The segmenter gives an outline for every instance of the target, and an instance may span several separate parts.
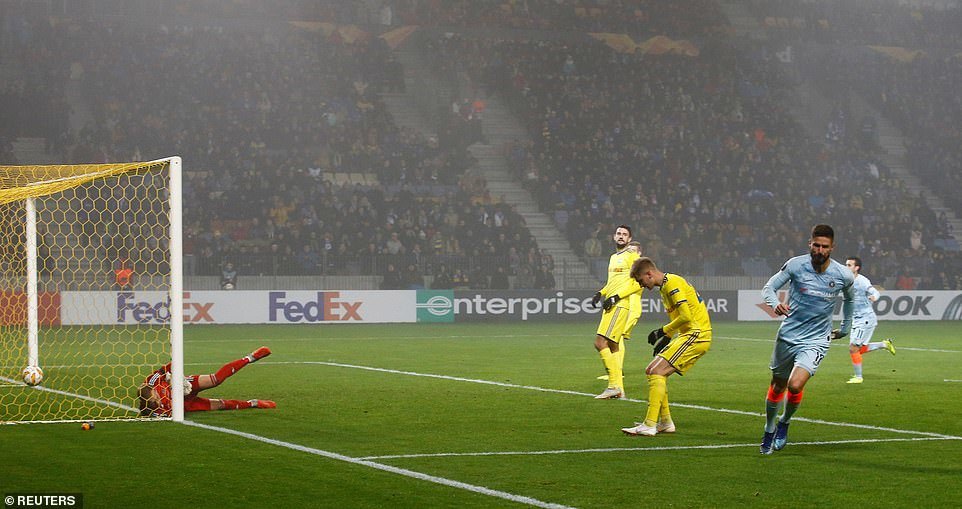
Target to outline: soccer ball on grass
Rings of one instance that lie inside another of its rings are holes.
[[[42,382],[43,378],[43,372],[40,367],[34,366],[26,366],[22,371],[22,378],[25,383],[30,386],[34,386],[38,385]]]

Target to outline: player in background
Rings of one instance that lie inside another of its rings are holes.
[[[880,296],[880,292],[873,287],[869,279],[860,273],[862,262],[860,258],[855,256],[851,256],[846,259],[845,265],[854,274],[854,283],[855,295],[853,323],[850,338],[849,350],[854,370],[854,376],[848,380],[849,384],[863,384],[862,354],[884,348],[894,355],[896,351],[891,339],[885,339],[880,342],[870,342],[878,323],[873,304]]]
[[[198,396],[199,392],[219,385],[242,368],[271,354],[270,348],[261,347],[250,354],[226,364],[213,374],[201,375],[190,375],[185,378],[185,390],[189,386],[190,392],[184,396],[184,408],[185,412],[220,410],[235,410],[251,408],[276,408],[275,402],[267,400],[228,400],[203,398]],[[170,362],[149,375],[138,390],[138,406],[141,416],[171,416],[171,403]]]
[[[634,436],[653,436],[659,433],[673,433],[676,429],[670,414],[667,392],[667,378],[676,372],[683,376],[711,347],[712,331],[709,314],[702,298],[691,284],[677,274],[661,272],[650,258],[642,257],[634,262],[630,274],[632,279],[645,289],[651,290],[656,286],[660,287],[660,292],[669,321],[666,325],[652,331],[648,338],[649,343],[655,346],[655,356],[646,369],[649,388],[648,406],[644,421],[632,427],[622,428],[623,433]]]
[[[621,347],[623,342],[623,335],[630,313],[630,295],[642,292],[637,282],[628,276],[633,262],[638,258],[638,254],[628,246],[632,239],[630,226],[619,225],[612,236],[617,251],[609,257],[608,276],[606,285],[592,297],[592,306],[597,307],[598,303],[602,302],[603,311],[600,323],[596,332],[595,347],[601,357],[608,376],[608,387],[595,399],[612,399],[624,397],[623,372],[624,351]]]
[[[640,318],[642,312],[641,305],[641,291],[629,295],[629,312],[624,329],[622,333],[622,340],[619,344],[619,350],[616,354],[622,367],[622,373],[624,376],[624,360],[627,344],[627,340],[631,340],[631,333]],[[641,246],[640,242],[632,240],[627,245],[627,249],[631,250],[640,256],[641,254]],[[606,374],[598,377],[599,380],[608,380],[609,376]]]
[[[773,308],[776,315],[785,316],[778,330],[770,366],[772,377],[766,400],[766,420],[760,452],[767,455],[786,446],[790,420],[800,405],[805,385],[814,374],[828,350],[831,340],[841,338],[849,333],[852,323],[855,294],[853,274],[845,266],[830,258],[834,245],[834,230],[830,225],[819,224],[812,229],[808,255],[797,256],[788,260],[778,272],[771,277],[762,290],[763,301]],[[832,318],[835,301],[840,293],[844,294],[843,318],[839,329],[832,330]],[[788,304],[779,301],[776,291],[788,283]],[[778,417],[787,388],[788,394],[782,415]]]

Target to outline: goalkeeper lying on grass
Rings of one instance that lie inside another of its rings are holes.
[[[198,396],[199,392],[219,385],[245,366],[271,354],[270,348],[260,347],[249,355],[227,363],[214,373],[205,375],[191,375],[186,377],[184,383],[185,394],[184,399],[184,408],[185,412],[220,410],[235,410],[253,408],[276,408],[275,402],[268,400],[228,400],[203,398]],[[138,406],[141,416],[171,416],[171,406],[170,362],[149,375],[138,390]]]

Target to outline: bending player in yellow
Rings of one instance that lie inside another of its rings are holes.
[[[600,355],[608,375],[608,387],[595,399],[612,399],[624,397],[623,370],[624,351],[623,346],[623,337],[629,320],[631,300],[629,296],[641,292],[641,288],[636,281],[629,277],[632,264],[638,257],[637,251],[627,246],[631,241],[631,228],[625,225],[619,225],[612,236],[617,250],[609,259],[607,284],[592,297],[592,305],[596,307],[599,302],[603,302],[603,311],[600,323],[596,332],[595,347]]]
[[[660,271],[649,257],[640,257],[632,266],[630,276],[644,288],[650,290],[658,285],[670,322],[662,327],[654,330],[649,334],[648,341],[655,346],[655,356],[646,369],[649,387],[648,407],[644,422],[638,423],[633,427],[621,428],[628,435],[654,436],[658,433],[675,433],[675,427],[670,415],[667,393],[667,378],[674,373],[684,374],[709,350],[711,343],[711,324],[707,308],[695,288],[679,275]]]

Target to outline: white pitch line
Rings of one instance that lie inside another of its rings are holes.
[[[748,443],[704,445],[606,448],[571,449],[567,450],[515,451],[426,453],[416,454],[402,454],[359,457],[360,460],[373,460],[454,457],[493,456],[527,456],[619,452],[673,451],[684,450],[706,450],[750,447],[759,448],[758,442]],[[814,445],[837,445],[863,443],[958,440],[954,438],[921,437],[914,438],[860,439],[825,441],[791,442],[789,446]]]
[[[897,346],[897,350],[903,350],[925,352],[948,353],[962,353],[960,350],[941,349],[913,347]],[[773,343],[775,339],[768,339],[752,338],[728,336],[720,336],[713,338],[715,339],[751,342]],[[831,344],[832,347],[849,347],[848,343],[843,341],[838,341]]]
[[[545,334],[541,335],[535,334],[517,335],[513,334],[501,335],[486,335],[482,334],[425,336],[420,335],[404,336],[392,336],[391,339],[406,340],[420,340],[424,339],[433,340],[468,339],[508,339],[542,337],[549,338],[570,337],[583,337],[585,334]],[[897,350],[944,353],[962,353],[962,350],[943,349],[897,346]],[[306,336],[308,337],[278,338],[272,338],[270,342],[301,341],[320,341],[338,339],[331,337]],[[729,336],[715,336],[714,340],[730,340],[752,342],[774,343],[774,339],[753,338]],[[261,342],[264,338],[252,338],[248,339],[212,339],[204,340],[204,343],[249,341],[254,342]],[[359,336],[350,338],[352,341],[373,340],[384,340],[385,336]],[[841,341],[830,345],[834,347],[848,347],[848,343]]]
[[[479,379],[415,372],[323,361],[283,361],[279,362],[268,362],[264,364],[307,364],[322,365],[394,374],[472,383],[536,391],[550,393],[594,397],[594,394],[570,390],[554,389],[535,386],[523,385]],[[946,439],[962,439],[962,437],[929,432],[918,431],[851,423],[828,421],[802,417],[793,417],[794,421],[880,431],[904,434],[911,434]],[[761,413],[681,403],[670,403],[676,407],[758,417],[765,415]],[[620,398],[621,401],[646,403],[646,400],[627,398]]]
[[[134,412],[138,412],[138,409],[124,404],[75,393],[48,388],[40,385],[36,386],[26,386],[26,384],[18,384],[15,380],[0,376],[0,381],[11,382],[29,389],[61,395],[98,403]]]
[[[951,382],[958,383],[962,382],[962,379],[945,379],[942,381],[947,382]]]
[[[574,509],[569,506],[546,502],[532,498],[463,482],[379,463],[362,458],[357,458],[292,443],[269,438],[254,434],[185,420],[184,424],[200,428],[236,436],[327,458],[367,467],[463,490],[507,500],[513,502],[549,509]]]
[[[528,505],[548,509],[576,509],[569,506],[541,501],[533,498],[475,485],[370,461],[308,447],[222,427],[213,426],[185,420],[184,424],[205,429],[221,432],[273,445],[287,448],[368,467],[438,484]],[[38,386],[31,389],[70,396],[130,410],[137,411],[135,408],[109,401]],[[14,382],[16,381],[0,376],[0,380]]]

